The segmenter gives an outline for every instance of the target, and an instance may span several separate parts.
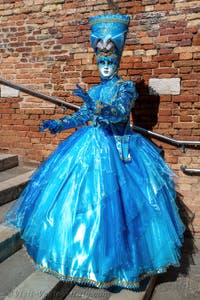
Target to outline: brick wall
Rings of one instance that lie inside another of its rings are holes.
[[[176,139],[189,140],[199,140],[200,132],[200,90],[199,86],[200,76],[200,10],[199,1],[172,0],[153,0],[119,1],[115,0],[121,12],[130,15],[131,21],[125,49],[120,68],[120,75],[125,79],[135,80],[140,95],[132,116],[135,124]],[[79,83],[87,89],[93,84],[98,83],[99,79],[94,55],[89,43],[89,30],[88,17],[95,14],[112,12],[106,0],[78,0],[74,1],[66,0],[1,0],[0,5],[0,77],[80,105],[81,101],[72,94],[75,84]],[[40,133],[38,129],[42,120],[62,117],[66,114],[72,114],[72,109],[65,112],[51,104],[22,93],[11,90],[1,86],[0,123],[0,152],[19,153],[22,163],[29,164],[37,164],[45,159],[61,140],[68,136],[73,130],[52,136],[48,133]],[[165,150],[165,159],[178,176],[177,189],[183,197],[183,201],[195,215],[194,224],[196,234],[200,234],[200,177],[190,177],[183,174],[179,169],[182,164],[192,168],[200,168],[200,150],[188,149],[185,154],[175,147],[154,141]],[[155,84],[155,79],[160,79],[159,84]],[[161,88],[155,94],[156,86]],[[166,93],[166,84],[168,88]]]

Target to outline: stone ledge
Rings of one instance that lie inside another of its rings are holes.
[[[165,78],[161,79],[157,78],[151,78],[149,81],[149,91],[150,95],[158,94],[161,95],[179,95],[180,93],[180,78]]]
[[[4,98],[15,97],[19,97],[19,93],[20,94],[19,90],[17,90],[13,88],[11,88],[7,86],[2,85],[1,88],[1,97]]]

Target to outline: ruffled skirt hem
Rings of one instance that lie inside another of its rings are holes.
[[[64,275],[51,269],[38,264],[35,264],[34,268],[45,273],[47,273],[54,276],[61,281],[71,282],[77,284],[85,285],[98,288],[107,289],[111,288],[112,287],[117,287],[129,289],[139,289],[141,281],[149,277],[167,272],[168,267],[178,267],[181,265],[178,263],[172,265],[170,262],[170,264],[160,267],[156,269],[147,271],[147,272],[140,275],[137,281],[131,281],[131,282],[118,279],[114,279],[110,281],[103,282],[99,282],[88,278],[77,277]]]

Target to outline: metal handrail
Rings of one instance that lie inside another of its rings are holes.
[[[60,106],[77,110],[79,109],[79,106],[64,101],[55,97],[44,94],[34,90],[26,87],[9,81],[4,79],[0,78],[0,84],[2,84],[10,87],[28,94],[35,97],[45,100]]]
[[[200,141],[194,141],[178,140],[168,137],[165,136],[140,127],[134,125],[134,126],[131,127],[136,131],[140,133],[164,142],[168,144],[175,145],[173,146],[180,147],[183,152],[185,151],[186,147],[190,147],[195,148],[200,147]]]
[[[145,136],[153,138],[157,140],[159,140],[165,143],[173,145],[181,149],[182,152],[186,152],[186,148],[188,147],[193,148],[195,149],[200,148],[200,141],[192,141],[176,140],[165,136],[140,127],[134,125],[133,127],[132,125],[133,130],[142,134]],[[183,173],[190,176],[196,175],[194,176],[200,176],[200,169],[193,169],[189,168],[186,166],[181,166],[180,168]]]
[[[79,109],[80,107],[76,105],[69,103],[55,97],[44,94],[34,90],[15,83],[9,81],[4,79],[0,78],[0,84],[2,84],[23,92],[36,97],[50,102],[60,106],[64,108],[70,108],[75,110],[75,111]],[[184,153],[186,149],[188,147],[196,148],[200,147],[200,141],[192,141],[176,140],[157,133],[151,131],[134,125],[132,128],[133,130],[142,134],[148,137],[156,139],[168,144],[170,144],[180,148]],[[190,169],[185,166],[181,166],[181,169],[185,174],[190,175],[200,175],[200,169]]]
[[[200,176],[200,169],[197,169],[193,168],[195,169],[187,168],[187,166],[181,166],[180,168],[183,173],[187,175],[191,175],[192,176],[193,175]]]

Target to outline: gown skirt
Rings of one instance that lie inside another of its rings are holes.
[[[175,200],[176,196],[174,180],[174,174],[161,157],[158,148],[140,134],[132,132],[129,145],[132,160],[126,163],[121,160],[118,153],[113,135],[107,127],[87,126],[79,129],[60,144],[57,148],[40,166],[33,175],[31,180],[7,215],[4,224],[18,228],[21,232],[24,244],[30,256],[35,261],[35,268],[54,275],[63,280],[105,288],[112,286],[118,286],[128,288],[137,288],[140,281],[145,277],[153,274],[165,272],[169,265],[178,266],[180,258],[180,248],[182,244],[183,234],[185,228],[180,218]]]

